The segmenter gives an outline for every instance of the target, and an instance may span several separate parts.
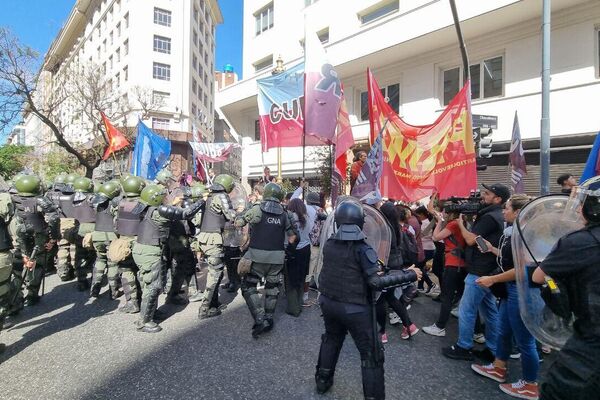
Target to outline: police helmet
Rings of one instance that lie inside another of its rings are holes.
[[[18,194],[22,196],[29,197],[35,196],[40,194],[41,188],[41,182],[39,177],[35,175],[19,175],[15,180],[14,184]]]
[[[103,195],[110,199],[112,199],[119,195],[120,191],[121,191],[119,183],[114,181],[110,181],[105,183],[100,186],[98,192]]]
[[[173,175],[171,171],[165,168],[164,168],[159,171],[158,172],[155,177],[155,181],[163,185],[167,185],[170,181],[174,181]]]
[[[281,202],[285,196],[285,193],[281,186],[278,184],[272,182],[265,185],[263,193],[263,200],[268,201],[268,200],[273,201]]]
[[[93,190],[93,183],[91,179],[86,177],[78,177],[73,184],[73,187],[76,193],[91,193]]]
[[[156,184],[152,184],[145,187],[142,191],[140,197],[140,202],[141,202],[149,206],[156,206],[161,205],[166,194],[164,187]]]
[[[594,224],[600,224],[600,176],[596,176],[585,181],[578,187],[579,191],[585,194],[582,204],[581,212],[587,222]]]
[[[229,194],[233,189],[235,185],[233,177],[227,174],[221,174],[216,176],[210,189],[214,191],[224,191]]]
[[[337,227],[337,230],[333,237],[337,240],[348,241],[352,241],[365,239],[366,237],[362,231],[362,228],[364,224],[365,216],[364,210],[360,204],[352,201],[343,201],[336,207],[334,215],[334,220]]]
[[[122,183],[122,188],[125,193],[125,196],[130,197],[134,197],[140,195],[140,194],[146,185],[146,183],[144,179],[140,177],[136,176],[128,176]]]

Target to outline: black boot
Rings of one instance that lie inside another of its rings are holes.
[[[365,399],[374,400],[381,400],[385,399],[384,372],[383,366],[379,366],[373,367],[363,365],[361,368],[362,373],[363,393]]]
[[[90,285],[87,279],[83,280],[81,280],[77,282],[77,287],[78,291],[82,292],[87,290],[90,289]],[[98,290],[99,292],[99,289]]]
[[[25,300],[23,304],[26,307],[28,307],[36,305],[40,301],[40,297],[37,295],[29,295],[25,297]]]
[[[182,295],[177,294],[173,295],[170,293],[167,297],[165,301],[166,304],[181,305],[187,305],[189,302],[187,298]]]
[[[330,389],[333,384],[333,380],[334,372],[328,369],[318,368],[315,374],[316,389],[319,394],[324,394]]]
[[[157,302],[152,298],[145,298],[142,302],[141,307],[141,311],[139,320],[135,324],[137,330],[146,333],[156,333],[161,331],[162,329],[153,319],[155,308]],[[158,297],[158,294],[155,296]]]
[[[252,338],[257,339],[261,334],[265,332],[265,330],[269,328],[269,324],[268,321],[264,320],[259,320],[253,325],[252,330]]]
[[[99,295],[101,288],[101,284],[99,283],[93,284],[90,292],[90,297],[95,298],[97,298]]]

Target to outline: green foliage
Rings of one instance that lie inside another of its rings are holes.
[[[317,172],[319,179],[321,190],[326,196],[330,196],[332,183],[331,179],[332,163],[333,155],[330,154],[330,147],[317,147],[312,155],[317,163]]]
[[[19,172],[23,170],[27,162],[27,155],[31,152],[32,148],[30,146],[18,145],[11,145],[7,144],[7,145],[0,146],[0,174],[4,179],[9,179]]]
[[[286,178],[282,180],[281,185],[282,189],[287,193],[293,192],[298,186],[299,185],[294,185],[290,179],[288,178]]]
[[[61,173],[75,173],[81,165],[74,156],[68,153],[63,148],[59,148],[49,152],[42,157],[36,158],[33,168],[39,175],[51,180],[53,180],[55,176]]]

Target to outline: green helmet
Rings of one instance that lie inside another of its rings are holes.
[[[223,189],[226,193],[230,193],[234,187],[234,178],[227,174],[221,174],[216,176],[210,189],[216,191],[223,191]]]
[[[89,193],[93,192],[93,182],[90,178],[84,177],[78,177],[73,184],[73,187],[77,193]]]
[[[15,187],[19,195],[27,197],[31,197],[40,194],[41,188],[41,182],[39,177],[35,175],[19,175],[15,180]]]
[[[122,184],[124,183],[126,179],[134,175],[130,174],[131,173],[124,173],[118,178],[118,182],[119,180],[120,184]]]
[[[142,191],[140,196],[141,198],[141,202],[147,205],[152,206],[156,206],[161,205],[166,194],[166,190],[161,185],[152,184],[145,187]]]
[[[272,182],[267,184],[264,188],[263,197],[264,200],[268,200],[280,202],[283,201],[285,194],[284,190],[282,188],[279,184],[273,183]]]
[[[140,195],[140,194],[146,185],[146,183],[143,178],[136,176],[129,176],[121,183],[124,193],[125,191],[125,196],[130,197],[134,197]]]
[[[66,181],[67,175],[64,173],[58,174],[60,175],[55,176],[54,180],[54,184],[64,184]]]
[[[109,181],[99,186],[98,192],[104,195],[110,199],[114,199],[116,197],[120,194],[121,188],[119,183],[114,181]]]
[[[158,172],[155,177],[155,181],[156,181],[161,184],[166,185],[167,185],[169,181],[174,181],[173,175],[171,171],[165,168],[158,171]]]
[[[78,177],[78,175],[74,173],[71,173],[67,175],[65,179],[65,183],[72,185],[74,184]]]
[[[197,184],[190,187],[190,197],[193,199],[198,199],[202,197],[207,191],[205,185],[201,184]]]

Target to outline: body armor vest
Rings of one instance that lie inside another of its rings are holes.
[[[48,192],[47,191],[46,197],[55,205],[59,207],[60,207],[59,198],[60,200],[61,192],[57,190],[52,190]]]
[[[183,236],[195,236],[195,228],[191,221],[185,220],[180,220],[176,221],[171,221],[170,234],[178,237]]]
[[[96,220],[96,212],[90,204],[87,198],[80,202],[73,204],[73,212],[74,218],[78,220],[80,224],[81,223],[94,223]]]
[[[12,248],[12,241],[9,233],[8,226],[7,222],[2,219],[0,219],[0,251],[4,251],[8,250]]]
[[[64,195],[64,194],[59,197],[59,206],[61,210],[62,213],[61,218],[76,218],[74,217],[73,202],[73,195]]]
[[[332,239],[328,239],[323,249],[323,264],[319,279],[319,289],[322,294],[334,300],[342,302],[365,305],[369,304],[368,295],[369,291],[363,273],[360,263],[356,256],[356,252],[358,244],[354,242],[344,242]]]
[[[208,198],[206,204],[204,215],[202,216],[202,220],[200,228],[200,231],[206,233],[222,233],[224,226],[226,222],[225,216],[221,213],[216,213],[211,209],[211,205],[214,200],[214,196],[219,196],[218,192],[217,194],[211,194]],[[229,197],[226,195],[220,196],[222,201],[226,198],[229,203]]]
[[[116,231],[119,235],[130,236],[136,236],[138,233],[138,228],[140,224],[140,215],[132,212],[132,211],[136,206],[139,202],[137,199],[133,200],[129,199],[123,199],[119,204],[118,214],[117,218],[116,227]]]
[[[152,220],[152,215],[156,208],[157,207],[149,207],[146,212],[144,219],[140,223],[138,232],[137,242],[141,244],[154,246],[158,246],[166,242],[169,236],[169,229],[168,225],[162,226],[158,225],[155,221]]]
[[[287,223],[287,213],[284,212],[280,214],[269,213],[261,210],[262,215],[259,223],[252,225],[249,248],[271,251],[284,251],[285,231]]]
[[[14,196],[15,211],[17,216],[22,219],[26,227],[26,232],[31,232],[40,233],[46,231],[48,226],[42,213],[38,211],[38,197],[32,197]]]
[[[105,206],[100,206],[98,211],[96,215],[96,219],[95,230],[101,232],[114,232],[114,223],[112,214],[110,212],[110,206],[108,202]]]

